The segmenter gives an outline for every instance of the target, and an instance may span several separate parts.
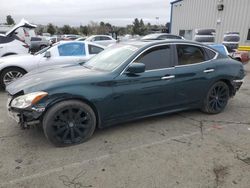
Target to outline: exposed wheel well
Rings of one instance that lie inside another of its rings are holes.
[[[229,92],[231,92],[229,94],[231,98],[234,94],[234,88],[232,84],[229,80],[223,79],[217,81],[221,81],[225,83],[226,83],[229,88]]]
[[[236,58],[234,59],[241,62],[241,58],[239,57],[238,57]]]
[[[41,120],[42,123],[42,120],[45,114],[50,108],[56,104],[61,103],[59,102],[73,100],[85,103],[91,107],[95,114],[96,118],[96,123],[98,124],[96,124],[99,129],[100,125],[100,121],[101,122],[99,113],[97,109],[94,104],[87,100],[83,98],[79,97],[72,97],[67,98],[63,98],[56,100],[49,104],[49,106],[45,109],[47,110],[43,112],[43,116],[42,114],[40,121]]]

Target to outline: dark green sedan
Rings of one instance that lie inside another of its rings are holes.
[[[245,74],[242,64],[203,44],[180,40],[167,40],[169,41],[146,42],[135,42],[119,44],[108,48],[84,64],[59,66],[45,70],[31,72],[8,86],[7,91],[9,95],[8,107],[9,115],[15,119],[23,129],[33,124],[41,124],[48,140],[57,146],[64,146],[82,143],[91,137],[97,127],[102,128],[118,123],[156,115],[175,112],[190,109],[200,109],[204,112],[214,114],[222,112],[226,106],[229,98],[234,96],[236,92],[240,87]]]

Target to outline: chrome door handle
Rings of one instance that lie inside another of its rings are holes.
[[[202,72],[206,73],[210,73],[215,71],[215,69],[207,69]]]
[[[175,78],[175,76],[173,75],[169,75],[171,76],[165,76],[160,79],[164,80],[167,80]]]

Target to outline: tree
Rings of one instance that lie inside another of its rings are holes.
[[[82,26],[81,24],[80,28],[80,32],[85,35],[87,36],[89,34],[88,27],[86,26]]]
[[[53,24],[49,23],[47,27],[47,32],[51,34],[52,35],[54,35],[56,31],[56,30]]]
[[[7,15],[6,20],[6,24],[9,25],[14,25],[15,23],[15,22],[11,15]]]
[[[142,19],[140,19],[140,22],[138,18],[136,18],[133,23],[133,25],[132,34],[143,35],[147,34],[147,26],[146,28]]]
[[[62,33],[65,34],[70,34],[71,30],[71,27],[68,25],[64,25],[61,29]]]
[[[140,33],[140,23],[138,19],[139,18],[135,18],[134,22],[133,23],[133,28],[132,32],[134,32],[131,34],[135,34],[133,35],[138,34]]]
[[[79,34],[77,29],[75,27],[71,27],[71,29],[70,34],[74,34],[78,35]]]

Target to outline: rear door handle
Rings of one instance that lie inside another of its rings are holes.
[[[206,73],[210,73],[215,71],[215,69],[207,69],[202,72]]]
[[[164,80],[168,80],[176,78],[175,77],[175,75],[168,75],[170,76],[165,76],[160,79]]]

